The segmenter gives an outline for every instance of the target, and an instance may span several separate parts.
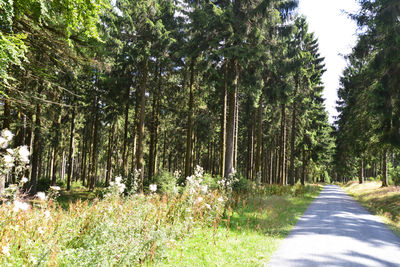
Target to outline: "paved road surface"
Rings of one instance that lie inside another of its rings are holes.
[[[267,266],[285,267],[294,266],[298,267],[329,266],[400,266],[400,239],[383,224],[378,217],[372,215],[337,186],[329,185],[324,188],[320,195],[309,207],[288,236],[282,243],[280,247]]]

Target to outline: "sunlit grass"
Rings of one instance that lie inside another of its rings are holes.
[[[358,184],[357,182],[350,182],[344,186],[344,190],[360,202],[364,206],[370,211],[382,217],[392,230],[400,236],[400,187],[393,186],[387,187],[381,187],[381,182],[366,182],[362,184]]]
[[[320,186],[309,187],[302,195],[294,197],[290,195],[273,196],[263,195],[238,195],[234,197],[231,209],[226,211],[225,218],[219,226],[210,229],[204,228],[197,228],[190,236],[172,245],[170,252],[166,258],[161,263],[157,263],[158,266],[259,266],[268,262],[272,255],[277,249],[282,239],[284,239],[312,201],[320,193]],[[148,265],[154,265],[154,263]]]

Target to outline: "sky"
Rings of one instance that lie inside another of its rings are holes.
[[[356,0],[299,0],[299,13],[305,16],[309,25],[309,31],[314,33],[319,41],[320,52],[321,56],[325,58],[325,65],[326,71],[322,77],[325,87],[323,95],[325,99],[325,105],[330,117],[329,121],[332,123],[337,115],[336,109],[337,91],[339,87],[339,79],[346,65],[346,61],[342,56],[350,53],[352,48],[356,43],[357,39],[356,34],[357,28],[356,23],[349,18],[343,11],[352,13],[356,13],[359,8]]]

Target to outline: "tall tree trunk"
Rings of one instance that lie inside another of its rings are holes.
[[[387,187],[388,185],[388,176],[387,159],[387,149],[385,148],[383,152],[382,163],[382,187]]]
[[[95,116],[93,124],[92,133],[91,155],[91,157],[90,172],[88,186],[89,190],[93,190],[94,188],[97,174],[96,169],[97,171],[97,159],[98,133],[99,116],[98,105],[98,99],[96,95],[95,99],[95,103],[94,110]]]
[[[305,149],[303,149],[302,152],[302,169],[301,184],[304,185],[305,185],[306,175],[307,175],[306,171],[307,167],[307,157]]]
[[[295,184],[295,148],[296,134],[297,128],[296,130],[297,110],[297,101],[296,99],[297,95],[295,91],[294,98],[292,114],[292,125],[291,129],[290,156],[290,162],[288,174],[289,176],[289,182],[290,186]]]
[[[112,158],[113,145],[114,141],[114,136],[115,130],[116,120],[114,120],[110,128],[109,133],[108,147],[107,158],[106,177],[106,186],[109,186],[111,179]]]
[[[31,165],[31,174],[30,189],[29,191],[30,195],[35,195],[37,192],[37,179],[39,163],[40,153],[41,131],[41,106],[38,102],[38,104],[36,104],[36,113],[33,144],[32,164]],[[40,92],[42,90],[39,90],[39,94]]]
[[[234,143],[234,165],[235,171],[237,168],[238,148],[238,140],[239,124],[238,126],[239,120],[239,115],[238,117],[239,111],[239,103],[238,98],[236,95],[235,104],[235,122],[234,126],[235,130]]]
[[[185,177],[187,177],[191,175],[192,170],[191,166],[192,160],[193,154],[192,156],[193,145],[192,141],[193,135],[193,119],[194,97],[193,93],[194,79],[194,69],[195,59],[193,58],[191,59],[190,68],[190,75],[189,96],[188,110],[187,125],[187,133],[186,144],[185,165]]]
[[[222,95],[222,104],[221,125],[221,130],[220,145],[221,143],[220,150],[220,173],[221,177],[224,177],[225,172],[225,168],[226,138],[226,131],[227,109],[227,101],[228,79],[228,61],[225,60],[224,69],[224,78],[222,92],[221,97]]]
[[[147,83],[148,71],[148,63],[146,59],[142,63],[141,70],[142,74],[140,94],[139,104],[140,114],[137,127],[138,133],[137,148],[136,159],[137,169],[140,170],[139,177],[139,186],[140,192],[143,192],[144,170],[143,158],[144,136],[145,116],[146,94]]]
[[[128,135],[129,115],[129,102],[130,88],[128,87],[126,91],[125,98],[126,102],[127,100],[125,107],[125,114],[124,120],[125,118],[124,129],[123,149],[122,157],[123,165],[122,172],[122,176],[125,178],[128,172],[128,155],[127,151]]]
[[[73,165],[74,145],[75,125],[75,119],[76,113],[75,108],[72,109],[71,120],[70,136],[69,145],[68,165],[67,178],[67,191],[69,191],[71,187],[71,182],[73,170]]]
[[[280,150],[281,148],[280,155],[280,184],[282,185],[286,185],[286,158],[286,105],[284,102],[281,106],[282,117],[281,118],[281,135]]]
[[[256,175],[257,177],[262,174],[261,173],[262,150],[262,124],[263,110],[263,106],[262,102],[263,102],[262,94],[259,100],[259,106],[257,112],[257,139],[256,156],[255,169]]]
[[[226,144],[225,169],[225,177],[229,177],[234,171],[234,143],[235,129],[235,125],[236,117],[235,119],[236,112],[237,90],[239,76],[238,65],[237,59],[234,59],[232,63],[232,67],[234,75],[233,86],[232,90],[228,90],[228,108],[227,121]]]
[[[360,160],[359,178],[359,182],[360,184],[364,183],[364,162],[362,158]]]
[[[150,129],[150,137],[149,158],[149,164],[148,173],[149,179],[153,180],[155,174],[156,168],[157,149],[158,135],[158,117],[159,101],[161,90],[161,66],[159,70],[158,64],[155,71],[156,72],[155,76],[157,77],[158,87],[157,85],[157,90],[154,91],[152,99],[152,113]]]
[[[57,110],[58,114],[57,120],[58,121],[54,122],[54,131],[55,137],[54,135],[53,150],[53,164],[51,176],[51,183],[53,186],[56,185],[56,177],[59,158],[59,147],[61,131],[60,132],[61,124],[61,110],[59,109]]]

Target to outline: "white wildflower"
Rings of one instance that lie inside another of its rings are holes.
[[[6,257],[10,256],[10,251],[9,244],[8,244],[4,246],[2,246],[2,252]]]
[[[203,200],[203,198],[202,197],[198,197],[196,200],[197,205],[198,204],[202,202]]]
[[[207,194],[208,190],[208,186],[207,185],[203,185],[202,187],[201,185],[201,191],[203,194]]]
[[[3,159],[5,164],[7,168],[10,168],[14,166],[14,157],[10,156],[12,155],[6,154],[8,155],[4,155]]]
[[[57,191],[60,191],[62,189],[58,186],[50,186],[50,189]]]
[[[11,155],[15,154],[14,153],[14,150],[10,148],[9,148],[5,150],[7,151],[6,152],[10,154]]]
[[[114,182],[110,182],[110,186],[114,186]]]
[[[6,129],[2,131],[2,135],[7,141],[11,141],[13,137],[14,136],[12,132],[7,129]]]
[[[51,214],[49,210],[46,210],[44,213],[46,219],[49,219]]]
[[[122,177],[120,176],[116,177],[115,178],[115,182],[118,184],[120,184],[122,180]]]
[[[122,183],[118,185],[119,192],[122,194],[124,191],[126,187],[125,184]]]
[[[43,192],[38,192],[36,195],[37,198],[42,201],[46,200],[46,198],[47,198],[45,193]]]
[[[38,229],[38,233],[42,235],[44,234],[44,229],[43,231],[42,227],[39,227]]]
[[[23,177],[20,182],[24,184],[28,182],[28,178],[27,177]]]
[[[20,148],[19,146],[18,153],[21,161],[25,163],[29,163],[29,158],[30,152],[27,146],[21,146]]]
[[[205,206],[207,209],[211,209],[211,206],[209,204],[205,204]]]
[[[150,184],[149,188],[151,192],[155,193],[157,190],[157,185],[155,184]]]
[[[35,257],[31,256],[30,255],[29,262],[33,263],[31,264],[33,265],[37,265],[37,259]]]
[[[24,211],[28,210],[30,206],[27,203],[23,202],[17,200],[17,201],[14,202],[13,212],[14,210],[14,212],[18,212],[20,210]]]
[[[219,203],[220,202],[224,202],[224,198],[222,196],[217,199]]]
[[[4,137],[0,137],[0,147],[4,149],[5,148],[8,146],[8,142]]]

